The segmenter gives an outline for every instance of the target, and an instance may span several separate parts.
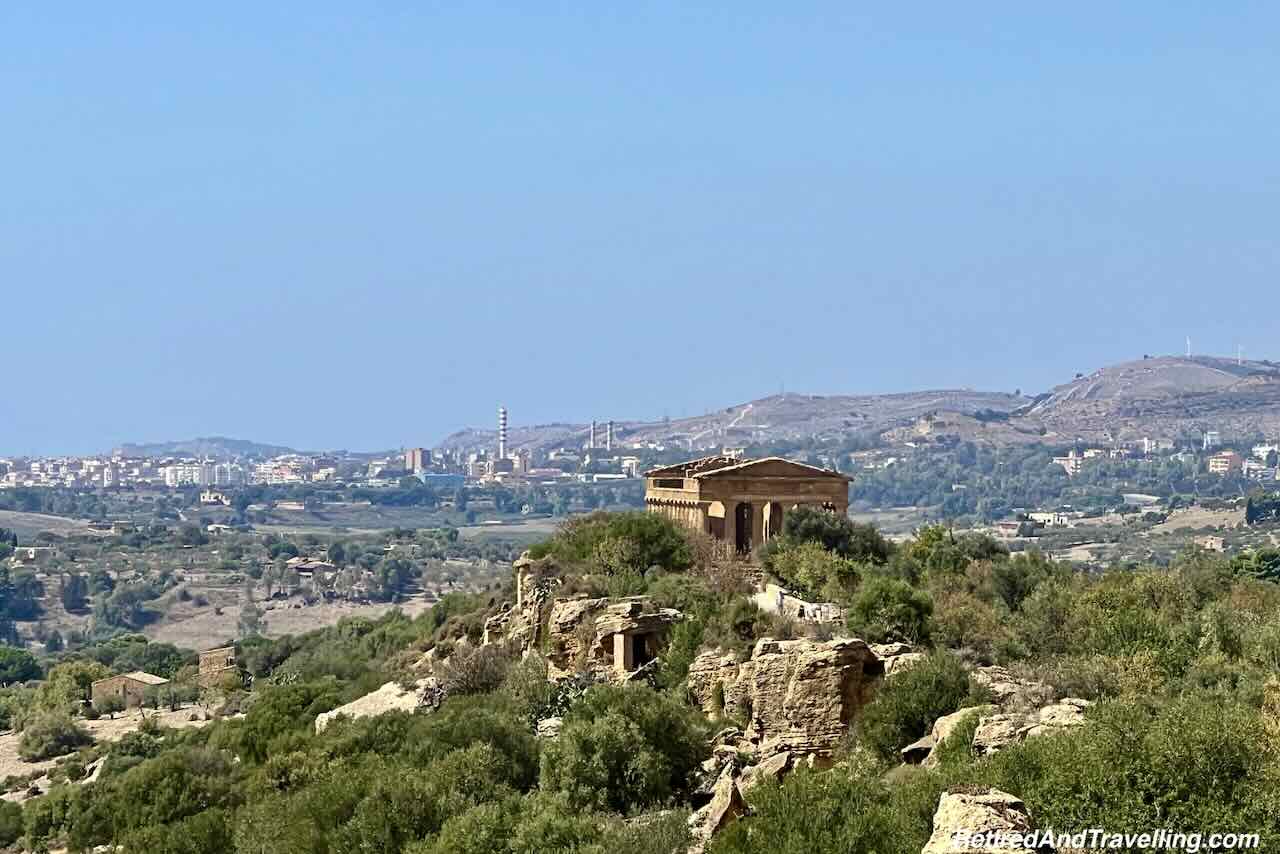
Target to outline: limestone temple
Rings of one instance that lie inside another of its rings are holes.
[[[775,457],[750,460],[726,456],[709,456],[645,472],[647,511],[665,515],[682,525],[706,533],[738,554],[748,555],[781,531],[785,514],[799,507],[820,508],[843,515],[847,512],[849,477],[837,472]]]

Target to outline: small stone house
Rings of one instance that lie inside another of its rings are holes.
[[[110,697],[120,697],[125,708],[142,706],[146,691],[150,688],[166,684],[170,681],[159,676],[139,671],[99,679],[91,684],[91,698],[94,704],[98,704]]]

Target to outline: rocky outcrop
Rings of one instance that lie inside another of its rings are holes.
[[[340,717],[355,719],[374,716],[394,711],[414,712],[437,707],[443,698],[443,692],[434,676],[416,680],[411,690],[396,682],[388,682],[377,690],[345,705],[319,715],[315,722],[316,734],[323,732],[331,722]]]
[[[624,599],[584,598],[556,600],[551,607],[548,622],[548,667],[553,678],[560,678],[582,672],[590,672],[604,679],[625,680],[633,677],[636,671],[657,657],[664,646],[669,627],[684,617],[674,609],[656,608],[645,597],[629,597]]]
[[[936,767],[939,760],[934,748],[943,743],[965,719],[975,715],[980,715],[994,710],[993,706],[975,706],[964,708],[936,720],[929,734],[901,751],[903,760],[907,764],[919,764],[929,768]]]
[[[1086,723],[1085,710],[1093,704],[1089,701],[1077,698],[1065,698],[1053,704],[1043,707],[1027,722],[1025,736],[1030,737],[1045,734]]]
[[[498,613],[488,618],[485,622],[483,644],[505,642],[519,646],[525,651],[538,649],[542,641],[542,632],[552,600],[552,594],[561,584],[559,569],[551,558],[533,560],[527,552],[513,563],[517,600],[515,606],[507,605]]]
[[[887,644],[876,644],[870,645],[872,652],[880,659],[886,679],[904,671],[919,662],[925,659],[926,655],[920,652],[913,652],[911,647],[904,643],[891,643]]]
[[[973,846],[968,844],[970,836],[975,834],[1012,833],[1026,833],[1032,829],[1031,819],[1024,803],[1017,797],[995,789],[982,789],[974,791],[945,792],[941,796],[934,816],[932,834],[921,854],[970,854],[983,851],[999,851],[1008,852],[1011,848],[992,845]]]
[[[868,699],[874,678],[883,671],[879,660],[862,640],[849,638],[820,641],[810,639],[783,641],[765,638],[757,641],[750,659],[739,663],[718,650],[700,654],[690,669],[689,691],[701,708],[714,713],[722,697],[725,714],[747,721],[746,735],[764,757],[784,750],[797,753],[829,753],[839,743]]]
[[[1067,698],[1031,711],[1021,711],[1018,706],[1032,695],[1017,691],[1004,693],[1008,706],[989,705],[967,708],[937,719],[930,734],[901,750],[904,763],[918,763],[926,767],[936,767],[938,761],[936,748],[967,715],[979,714],[971,745],[974,755],[979,757],[988,756],[1027,738],[1059,732],[1086,723],[1085,710],[1092,705],[1089,701],[1077,698]]]
[[[1085,710],[1092,705],[1089,701],[1077,698],[1067,698],[1029,713],[1005,712],[982,717],[974,734],[973,751],[978,756],[986,756],[1031,737],[1049,734],[1085,724]]]
[[[756,764],[743,769],[738,782],[741,793],[745,796],[756,786],[766,781],[780,782],[789,768],[791,757],[790,753],[784,751],[773,755]]]
[[[1053,700],[1053,691],[1051,687],[1041,682],[1014,677],[1006,668],[999,666],[989,666],[975,669],[971,674],[972,680],[989,691],[995,704],[1010,711],[1028,710],[1040,708]]]
[[[744,814],[745,804],[737,783],[736,770],[731,764],[721,773],[712,790],[711,800],[703,807],[692,814],[688,821],[692,843],[689,852],[701,852],[709,842],[713,835]]]
[[[972,749],[975,755],[980,757],[990,755],[1019,740],[1022,720],[1019,715],[999,713],[981,717],[973,736]]]
[[[703,652],[696,656],[689,668],[686,683],[688,692],[707,715],[719,715],[724,712],[725,694],[735,686],[738,678],[739,662],[733,654],[716,649]]]

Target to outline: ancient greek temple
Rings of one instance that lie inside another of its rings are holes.
[[[847,513],[849,477],[837,472],[775,457],[747,460],[724,456],[710,456],[646,471],[646,506],[649,512],[660,513],[687,527],[704,532],[741,554],[749,554],[781,531],[786,513],[798,507],[812,507],[842,514]]]

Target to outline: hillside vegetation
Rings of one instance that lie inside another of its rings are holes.
[[[11,722],[62,759],[50,790],[21,804],[0,804],[0,843],[29,850],[64,844],[73,852],[108,843],[155,854],[356,854],[360,852],[672,852],[689,846],[686,818],[700,803],[700,771],[716,731],[734,721],[711,720],[690,702],[687,669],[698,651],[717,648],[743,656],[758,638],[840,634],[911,644],[924,659],[880,685],[828,767],[803,768],[750,790],[749,813],[712,838],[711,852],[920,852],[941,792],[957,786],[990,785],[1022,797],[1038,823],[1062,829],[1257,831],[1266,851],[1280,841],[1280,598],[1269,557],[1234,560],[1188,551],[1168,567],[1078,574],[1035,553],[1011,556],[992,539],[930,527],[896,547],[871,528],[822,514],[796,513],[763,556],[769,572],[798,592],[843,605],[844,626],[805,624],[757,610],[739,573],[706,561],[704,544],[656,517],[607,513],[576,520],[537,550],[559,561],[566,579],[558,594],[643,595],[684,615],[647,682],[596,685],[586,676],[551,682],[537,652],[522,658],[501,644],[477,648],[495,599],[454,593],[414,620],[397,613],[279,640],[253,639],[240,647],[252,686],[225,685],[202,698],[215,719],[206,726],[175,731],[152,727],[109,745],[79,746],[75,717],[87,678],[156,657],[175,674],[190,659],[140,643],[105,662],[90,649],[36,678],[28,666],[0,696]],[[902,766],[898,751],[924,734],[938,717],[990,699],[972,668],[1001,664],[1019,679],[1042,682],[1053,696],[1092,701],[1085,725],[1009,745],[992,756],[976,755],[971,721],[942,743],[936,768]],[[317,735],[315,718],[390,681],[412,682],[424,657],[446,658],[444,700],[434,711],[334,720]],[[554,715],[563,721],[557,738],[538,738],[537,723]],[[78,783],[86,765],[106,757],[94,782]]]

